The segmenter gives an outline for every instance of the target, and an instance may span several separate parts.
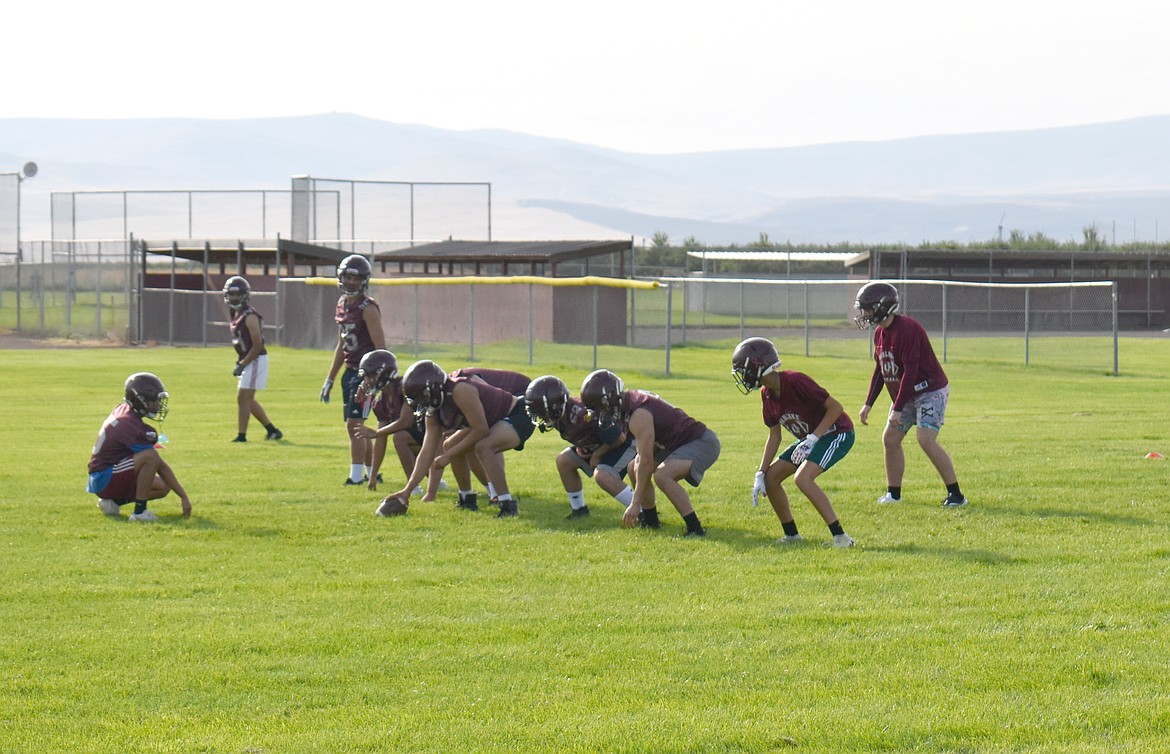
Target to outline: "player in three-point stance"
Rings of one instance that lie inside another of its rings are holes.
[[[855,321],[859,328],[866,329],[874,325],[874,357],[876,363],[865,402],[859,413],[859,419],[864,426],[884,383],[893,401],[883,435],[883,445],[887,492],[876,501],[881,504],[898,503],[901,499],[905,460],[902,444],[911,427],[917,425],[917,438],[919,445],[935,467],[948,491],[941,505],[952,509],[965,506],[968,502],[961,491],[951,458],[938,441],[938,434],[943,424],[949,396],[949,383],[931,345],[925,329],[912,318],[894,313],[900,303],[895,286],[882,281],[872,281],[861,288],[854,303],[858,311]]]
[[[679,482],[685,480],[693,487],[699,486],[706,471],[718,458],[721,448],[717,435],[704,424],[652,393],[625,389],[623,381],[611,371],[599,368],[585,377],[580,392],[581,400],[590,411],[596,412],[602,425],[616,424],[635,441],[634,499],[623,515],[623,525],[627,527],[661,528],[655,498],[655,486],[663,491],[685,522],[687,537],[701,537],[706,535],[688,495]]]
[[[365,412],[362,402],[355,399],[360,380],[358,373],[361,358],[374,349],[386,349],[379,306],[367,293],[372,271],[369,261],[357,254],[348,256],[337,266],[338,285],[342,292],[336,305],[335,319],[339,327],[339,338],[328,374],[320,392],[320,401],[329,404],[331,391],[338,373],[344,364],[345,369],[342,377],[343,411],[350,448],[350,471],[344,485],[360,486],[368,476],[373,457],[373,446],[368,437],[356,430],[364,424]]]
[[[732,372],[737,386],[744,395],[760,387],[763,410],[763,422],[770,430],[752,490],[753,507],[762,493],[766,495],[781,523],[785,535],[776,544],[789,544],[802,541],[782,481],[794,475],[796,485],[815,507],[829,528],[833,547],[852,547],[855,542],[843,529],[827,495],[817,482],[817,478],[843,458],[854,445],[853,424],[840,403],[810,377],[798,371],[780,369],[781,360],[773,344],[765,338],[744,339],[734,350],[732,356]],[[782,428],[786,428],[797,439],[781,451]]]
[[[243,276],[231,276],[224,284],[223,295],[232,317],[229,326],[237,358],[232,374],[238,378],[237,400],[238,412],[238,433],[233,442],[247,442],[246,432],[250,418],[254,415],[266,430],[266,440],[280,440],[284,435],[269,419],[264,409],[256,398],[256,391],[266,389],[268,374],[268,359],[265,342],[262,333],[262,317],[250,304],[250,285]]]
[[[184,517],[191,514],[191,501],[169,465],[162,458],[156,447],[159,437],[157,430],[143,421],[149,419],[161,423],[167,414],[169,397],[160,379],[147,371],[129,375],[124,385],[124,401],[114,408],[103,423],[93,447],[88,467],[89,475],[87,491],[98,496],[98,508],[107,516],[120,516],[120,505],[134,501],[134,511],[128,518],[132,521],[150,523],[158,520],[154,512],[147,508],[148,501],[163,498],[172,490],[179,496]]]

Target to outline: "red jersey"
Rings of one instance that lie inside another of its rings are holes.
[[[499,388],[519,397],[523,397],[531,380],[525,375],[512,371],[486,368],[466,367],[451,372],[451,377],[477,377],[493,387]]]
[[[831,395],[810,377],[804,373],[788,370],[777,371],[781,387],[777,393],[765,386],[761,391],[763,418],[764,424],[770,428],[780,424],[798,439],[802,439],[817,427],[824,418],[826,411],[824,404]],[[851,418],[843,412],[828,431],[842,433],[853,429]]]
[[[342,295],[338,300],[335,311],[335,320],[339,326],[344,356],[344,363],[347,368],[357,369],[363,356],[376,348],[363,317],[365,309],[371,306],[380,313],[380,308],[374,300],[367,296],[355,297],[351,304],[349,297]]]
[[[246,325],[246,318],[250,315],[255,315],[258,324],[262,329],[262,316],[249,305],[245,305],[229,323],[229,327],[232,334],[232,343],[238,356],[241,360],[251,349],[253,345],[250,332]],[[266,346],[262,336],[259,355],[266,355]]]
[[[892,411],[901,411],[909,401],[921,394],[941,389],[948,385],[948,380],[935,354],[925,330],[918,322],[904,315],[895,315],[889,327],[876,327],[874,338],[875,371],[872,376],[866,404],[872,406],[880,391],[883,380],[893,400]]]
[[[638,390],[627,390],[625,396],[625,411],[622,421],[622,430],[627,430],[630,417],[637,409],[645,409],[652,415],[655,432],[655,444],[669,453],[701,437],[707,429],[705,424],[691,417],[655,394]]]
[[[158,440],[157,430],[146,424],[140,416],[132,410],[128,403],[122,402],[112,410],[102,425],[92,449],[88,470],[91,474],[105,470],[143,450],[154,447]]]
[[[401,378],[396,378],[387,383],[378,394],[372,405],[372,410],[381,425],[390,424],[399,418],[405,405],[405,401]]]
[[[587,410],[583,403],[578,399],[570,396],[567,400],[564,413],[556,425],[557,430],[562,438],[573,446],[587,453],[592,453],[603,444],[611,444],[621,436],[621,429],[614,424],[605,428],[600,427],[598,417]]]

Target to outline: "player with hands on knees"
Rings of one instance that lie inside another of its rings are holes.
[[[772,342],[764,338],[752,337],[738,344],[732,353],[732,373],[737,386],[744,395],[760,388],[764,424],[769,431],[759,468],[756,472],[752,490],[753,507],[762,496],[768,499],[781,524],[784,534],[777,544],[789,544],[802,541],[783,483],[788,477],[795,477],[795,484],[814,506],[828,527],[835,547],[851,547],[856,543],[844,530],[827,495],[817,482],[819,476],[845,457],[854,444],[854,426],[840,403],[810,377],[802,372],[780,369],[781,360]],[[782,429],[786,429],[797,439],[782,450]]]
[[[924,328],[912,318],[896,313],[899,303],[898,291],[892,284],[882,281],[870,281],[859,290],[854,304],[858,312],[854,319],[858,327],[864,330],[876,325],[873,338],[875,366],[864,405],[859,412],[860,423],[867,425],[870,412],[884,384],[893,400],[882,437],[887,491],[876,501],[880,504],[898,503],[901,499],[905,460],[903,442],[911,427],[917,426],[916,437],[920,447],[932,463],[946,488],[942,506],[946,508],[962,508],[968,502],[961,490],[951,457],[938,441],[949,399],[949,381],[939,362]]]
[[[262,317],[250,304],[250,285],[244,277],[236,275],[227,279],[223,287],[223,297],[231,313],[229,325],[237,358],[232,374],[238,378],[237,398],[238,414],[238,434],[232,442],[246,442],[249,419],[253,416],[266,428],[266,440],[280,440],[284,435],[269,419],[264,409],[256,398],[256,391],[266,389],[268,374],[268,356],[262,332]]]
[[[334,318],[339,328],[339,337],[328,374],[319,394],[321,402],[329,404],[334,383],[343,365],[342,380],[343,413],[350,450],[350,471],[343,485],[359,487],[368,476],[373,460],[373,443],[358,428],[363,426],[366,417],[365,408],[356,395],[361,379],[357,373],[362,357],[376,349],[386,349],[379,305],[367,293],[372,273],[370,262],[361,255],[353,254],[343,259],[337,269],[337,280],[341,294],[336,305]]]
[[[124,400],[114,408],[104,422],[93,446],[88,467],[89,474],[87,491],[98,496],[98,508],[109,517],[120,517],[120,506],[134,501],[134,511],[129,517],[130,521],[149,523],[157,521],[157,515],[147,507],[149,501],[163,498],[173,490],[179,497],[183,516],[191,516],[192,506],[187,493],[157,448],[160,438],[157,428],[146,424],[145,418],[161,424],[168,412],[169,395],[158,376],[148,372],[138,372],[129,376],[124,383]]]

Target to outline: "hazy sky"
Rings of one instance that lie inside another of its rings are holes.
[[[49,3],[29,1],[5,4],[0,117],[123,118],[174,116],[221,119],[347,112],[384,120],[453,129],[500,128],[631,151],[684,152],[1070,125],[1170,113],[1170,4],[1162,0],[891,0],[620,1],[323,0],[162,2]]]

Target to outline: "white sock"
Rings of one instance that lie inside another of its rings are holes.
[[[360,464],[351,464],[350,479],[353,482],[362,482],[364,470],[364,465],[359,463]]]
[[[467,490],[460,489],[458,492],[459,498],[462,499],[467,497],[473,494],[473,491],[469,489]]]
[[[497,496],[497,494],[494,486],[490,481],[486,486],[489,499],[495,499]]]
[[[585,501],[582,489],[577,491],[567,493],[569,502],[572,509],[576,510],[585,507]]]
[[[364,474],[367,478],[371,476],[370,475],[371,467],[367,465],[363,465]]]
[[[498,499],[500,502],[511,501],[512,497],[510,493],[504,493],[499,495]]]
[[[627,507],[632,503],[633,497],[633,490],[627,485],[622,491],[615,495],[614,498]]]

